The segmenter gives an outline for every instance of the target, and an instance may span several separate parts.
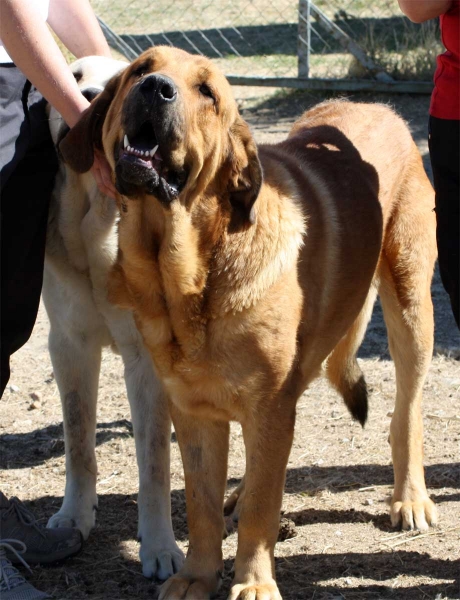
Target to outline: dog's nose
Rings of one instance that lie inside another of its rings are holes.
[[[85,89],[81,90],[82,95],[89,101],[91,102],[96,96],[100,94],[103,88],[90,87]]]
[[[165,76],[157,74],[153,74],[146,77],[140,84],[140,91],[148,100],[153,101],[154,99],[158,102],[163,103],[175,102],[177,95],[177,90],[173,81],[169,78]]]

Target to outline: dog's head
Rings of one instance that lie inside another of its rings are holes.
[[[88,56],[77,60],[70,65],[70,68],[84,97],[91,101],[102,92],[109,80],[127,67],[129,63],[101,56]],[[50,106],[49,119],[51,135],[56,147],[69,131],[69,128],[59,113],[52,107]]]
[[[82,172],[89,170],[93,161],[93,146],[103,148],[115,174],[115,183],[120,193],[129,198],[152,196],[166,209],[179,197],[184,203],[203,193],[216,195],[229,205],[234,222],[249,223],[254,219],[253,205],[261,187],[262,174],[255,144],[247,125],[239,115],[229,84],[223,74],[207,59],[201,56],[193,56],[179,49],[159,46],[146,51],[124,71],[113,78],[61,144],[60,148],[65,159],[73,169]]]

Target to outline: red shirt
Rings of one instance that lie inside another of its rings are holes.
[[[436,118],[454,120],[460,120],[460,0],[454,0],[452,5],[448,12],[440,16],[440,24],[442,41],[447,51],[437,57],[437,67],[434,78],[434,88],[431,99],[430,114]]]

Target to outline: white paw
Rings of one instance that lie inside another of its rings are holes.
[[[76,512],[62,509],[59,511],[48,520],[47,527],[50,528],[55,528],[74,527],[80,530],[84,540],[88,539],[90,532],[94,527],[96,522],[96,507],[92,507],[91,511],[84,513],[80,511]]]
[[[146,540],[141,542],[140,555],[142,566],[143,575],[148,578],[157,578],[161,580],[166,580],[180,570],[184,562],[184,554],[177,545],[174,540],[169,540],[162,544],[157,538],[156,544],[151,544],[152,540]]]

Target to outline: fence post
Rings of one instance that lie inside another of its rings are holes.
[[[310,23],[310,8],[311,0],[299,0],[298,11],[299,15],[298,30],[298,77],[304,79],[309,78],[310,62],[311,32]]]

